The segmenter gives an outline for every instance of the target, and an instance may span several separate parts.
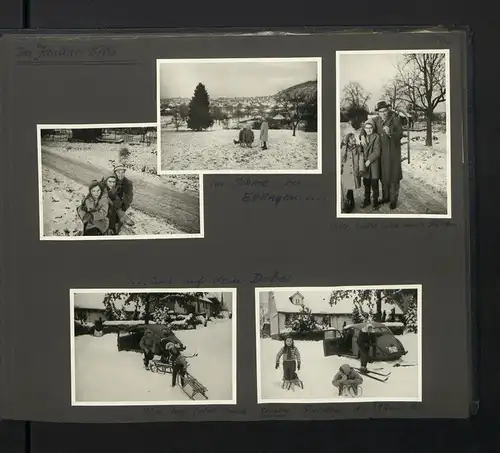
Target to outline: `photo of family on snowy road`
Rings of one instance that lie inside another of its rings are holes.
[[[228,289],[218,292],[211,289],[197,289],[195,293],[187,290],[144,290],[150,292],[130,292],[82,289],[71,292],[72,405],[100,406],[107,405],[236,404],[236,291]]]
[[[414,285],[376,287],[276,288],[256,288],[258,403],[292,403],[421,401],[422,376],[421,367],[421,287]]]
[[[58,240],[107,239],[138,239],[203,237],[203,221],[202,186],[199,175],[178,175],[158,176],[156,169],[156,126],[132,125],[50,126],[38,126],[38,137],[40,220],[40,239]]]
[[[368,217],[379,216],[443,218],[451,218],[451,174],[449,76],[449,52],[443,50],[407,51],[355,51],[337,52],[337,113],[338,117],[337,174],[337,217]]]
[[[169,174],[175,172],[190,173],[321,173],[321,58],[290,58],[157,60],[157,109],[159,134],[158,141],[158,164],[159,174]]]

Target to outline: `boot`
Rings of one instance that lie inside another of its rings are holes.
[[[370,204],[370,199],[365,198],[361,205],[361,209],[362,207],[363,209],[369,206],[370,206],[371,202]]]
[[[390,209],[392,210],[396,209],[396,202],[391,202],[390,205]]]
[[[379,210],[379,206],[380,204],[378,199],[374,199],[372,204],[372,208],[374,211],[378,211]]]
[[[233,143],[236,145],[239,143],[236,139],[233,139]]]

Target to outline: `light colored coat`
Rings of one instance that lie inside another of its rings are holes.
[[[110,206],[109,197],[104,193],[97,201],[89,195],[86,196],[82,203],[77,209],[78,215],[84,224],[86,230],[93,228],[98,228],[103,234],[109,229],[109,224],[108,211]]]
[[[267,142],[268,140],[268,133],[269,127],[267,121],[263,121],[260,128],[260,141]]]

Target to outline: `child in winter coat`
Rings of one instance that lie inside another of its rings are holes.
[[[333,386],[338,388],[338,395],[341,396],[345,387],[351,387],[354,391],[356,396],[358,392],[358,386],[362,384],[363,379],[359,373],[354,369],[347,364],[343,364],[339,369],[332,381]]]
[[[343,212],[349,213],[353,211],[355,205],[354,194],[354,190],[361,188],[361,175],[364,171],[364,157],[362,145],[358,142],[354,133],[348,133],[345,137],[341,145],[341,179],[343,190],[346,191],[345,198],[342,209]]]
[[[144,365],[147,369],[150,361],[154,358],[156,347],[156,341],[153,334],[152,330],[146,329],[144,335],[140,341],[140,346],[143,351],[144,355]]]
[[[292,338],[289,337],[285,339],[283,347],[280,348],[276,356],[276,361],[275,368],[278,369],[281,357],[283,357],[283,381],[288,382],[297,379],[296,371],[300,370],[301,364],[301,359],[299,350],[295,346]]]
[[[83,236],[97,236],[104,235],[107,231],[109,227],[108,211],[109,209],[109,201],[106,193],[104,193],[98,181],[94,180],[89,186],[89,191],[78,208],[77,209],[78,216],[79,216],[83,223]]]
[[[169,343],[166,348],[169,352],[170,357],[172,364],[172,387],[175,387],[178,374],[180,377],[180,382],[182,387],[186,386],[185,385],[185,377],[187,369],[187,363],[186,358],[182,355],[182,351],[186,348],[178,343]]]

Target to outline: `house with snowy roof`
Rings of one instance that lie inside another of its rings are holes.
[[[105,307],[103,303],[104,297],[104,293],[77,293],[74,297],[74,319],[94,324],[100,317],[104,322],[106,320],[105,313]],[[126,315],[127,319],[132,319],[135,312],[135,305],[124,306],[125,297],[123,300],[114,301],[115,308],[122,310]]]
[[[331,290],[312,290],[308,291],[269,291],[268,296],[268,317],[270,325],[270,333],[272,337],[278,336],[287,331],[292,321],[297,318],[304,308],[309,309],[316,322],[331,328],[342,329],[344,325],[352,323],[352,316],[354,305],[352,297],[348,297],[341,300],[334,304],[330,304]],[[399,306],[386,303],[382,303],[382,310],[389,314],[393,309],[396,316],[396,321],[400,319],[403,315],[403,311]]]

